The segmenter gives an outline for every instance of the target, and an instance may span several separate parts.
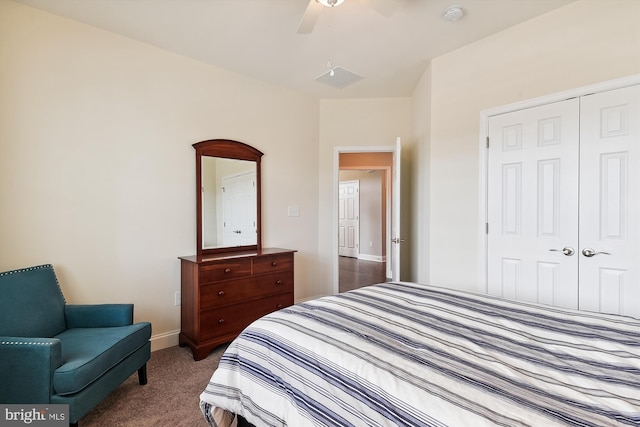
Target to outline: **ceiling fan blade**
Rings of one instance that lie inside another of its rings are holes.
[[[313,29],[324,7],[323,5],[314,0],[309,0],[308,5],[303,15],[298,27],[297,32],[299,34],[306,34],[310,33]]]
[[[399,10],[400,6],[399,2],[396,0],[369,0],[369,4],[371,8],[372,8],[385,17],[389,17],[396,13]]]

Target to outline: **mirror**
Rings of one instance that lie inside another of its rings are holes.
[[[238,141],[215,139],[192,144],[196,150],[196,163],[197,255],[204,255],[230,251],[257,250],[261,248],[260,211],[260,161],[263,154],[254,148]]]
[[[256,229],[257,223],[255,173],[256,163],[249,161],[203,156],[201,160],[202,174],[202,229],[203,249],[253,245],[257,245],[257,234]]]

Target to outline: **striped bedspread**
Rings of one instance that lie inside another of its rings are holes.
[[[226,427],[237,413],[256,426],[454,426],[469,427],[492,426],[640,426],[640,321],[632,318],[555,308],[411,283],[402,282],[380,284],[299,304],[263,317],[247,328],[227,349],[200,400],[205,419],[213,426]]]

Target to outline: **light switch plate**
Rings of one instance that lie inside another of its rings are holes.
[[[299,217],[300,215],[300,211],[299,207],[295,206],[289,206],[288,209],[288,216],[291,217]]]

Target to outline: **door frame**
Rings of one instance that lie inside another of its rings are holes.
[[[488,190],[488,151],[487,142],[489,126],[489,118],[493,116],[539,106],[569,99],[640,84],[640,73],[624,77],[605,81],[597,83],[514,103],[480,111],[479,159],[479,206],[481,214],[478,218],[479,249],[478,247],[480,271],[479,283],[483,283],[483,291],[487,294],[488,280],[488,240],[487,236],[488,206],[487,202]]]
[[[332,202],[333,209],[332,216],[332,294],[339,294],[339,265],[338,242],[338,213],[340,153],[358,153],[387,152],[396,153],[396,146],[339,146],[334,148],[334,154],[332,178],[333,179]],[[387,183],[386,196],[387,200],[386,207],[386,230],[385,243],[388,264],[391,247],[391,191],[393,180],[392,174],[387,171],[386,175]],[[389,169],[391,168],[380,167],[376,168],[372,167],[362,168],[365,169]]]

